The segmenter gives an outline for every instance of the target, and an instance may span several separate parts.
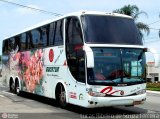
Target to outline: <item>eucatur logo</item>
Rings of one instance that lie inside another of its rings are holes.
[[[53,49],[50,49],[49,54],[49,61],[52,62],[54,58],[54,54]]]

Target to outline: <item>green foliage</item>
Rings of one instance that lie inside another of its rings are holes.
[[[138,18],[139,8],[135,5],[125,5],[125,6],[119,9],[113,11],[113,12],[127,15],[131,16],[135,19]]]
[[[160,82],[158,83],[147,83],[147,90],[158,91],[160,91]]]
[[[160,82],[158,83],[147,83],[147,88],[160,88]]]
[[[147,90],[156,91],[160,91],[160,88],[147,88]]]

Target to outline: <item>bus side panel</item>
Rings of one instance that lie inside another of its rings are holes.
[[[9,87],[10,71],[9,68],[9,55],[2,55],[2,68],[1,72],[2,76],[1,81],[0,81],[2,85]]]
[[[9,60],[11,75],[13,75],[15,77],[19,77],[19,78],[21,82],[21,90],[23,91],[32,93],[48,97],[54,98],[55,96],[55,89],[57,84],[60,80],[64,82],[65,82],[65,78],[63,77],[66,77],[67,69],[65,65],[65,60],[66,62],[65,55],[65,54],[63,46],[57,46],[48,48],[41,49],[37,49],[29,51],[14,53],[13,52],[11,57],[10,55],[10,60]]]
[[[12,52],[10,56],[9,62],[10,68],[10,75],[14,77],[13,78],[17,77],[19,78],[21,82],[21,88],[20,90],[32,93],[36,93],[36,94],[40,93],[37,91],[41,90],[41,89],[40,85],[42,84],[43,70],[43,51],[42,49],[38,49],[36,50],[21,52]]]
[[[55,92],[57,84],[57,83],[61,82],[66,83],[67,81],[66,79],[67,69],[65,65],[66,57],[65,59],[65,54],[63,46],[58,46],[54,47],[46,48],[44,52],[44,77],[43,75],[44,80],[43,84],[44,90],[44,95],[48,97],[52,97],[55,98]]]

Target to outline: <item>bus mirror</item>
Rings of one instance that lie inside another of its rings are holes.
[[[87,64],[87,68],[93,68],[94,66],[94,57],[93,52],[91,48],[87,46],[84,46],[83,49],[86,53]]]
[[[144,48],[143,50],[144,52],[148,52],[148,48]]]
[[[159,67],[160,65],[160,54],[153,48],[147,48],[147,51],[153,54],[154,57],[155,67]]]

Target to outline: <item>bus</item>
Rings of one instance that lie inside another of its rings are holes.
[[[142,104],[146,99],[146,74],[145,69],[146,59],[145,55],[146,49],[143,45],[142,39],[133,19],[129,16],[115,13],[110,13],[91,11],[81,11],[79,12],[71,13],[53,20],[49,20],[41,24],[39,24],[14,35],[3,40],[2,54],[3,66],[5,81],[4,81],[8,86],[11,92],[16,93],[18,96],[22,91],[55,99],[61,107],[65,107],[69,103],[71,104],[88,108],[115,106],[123,105],[124,106],[132,106]]]

